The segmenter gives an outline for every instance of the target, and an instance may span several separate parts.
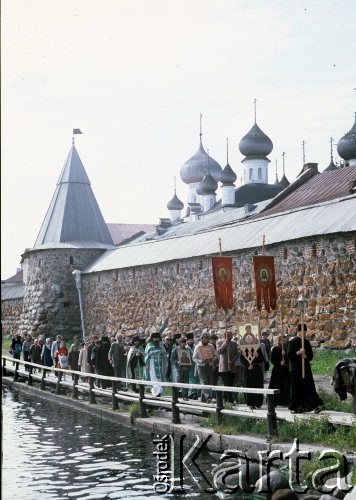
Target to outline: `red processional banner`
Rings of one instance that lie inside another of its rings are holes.
[[[262,306],[261,301],[262,296],[265,307],[269,313],[271,309],[275,310],[277,306],[277,299],[274,264],[274,257],[270,256],[254,256],[253,259],[256,287],[257,303],[257,309],[260,310]]]
[[[222,308],[226,311],[233,307],[232,275],[232,257],[224,257],[220,256],[218,257],[212,257],[212,267],[214,284],[215,298],[216,304],[218,308]]]

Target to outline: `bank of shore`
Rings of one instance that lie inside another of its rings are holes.
[[[56,404],[66,405],[79,411],[83,411],[118,424],[128,426],[134,426],[140,430],[157,435],[171,434],[176,440],[182,436],[186,436],[185,440],[192,443],[196,441],[198,435],[201,443],[210,436],[206,446],[208,450],[220,454],[229,449],[240,451],[252,460],[259,461],[259,452],[279,450],[286,454],[290,449],[293,443],[286,443],[270,442],[262,437],[247,435],[230,435],[218,434],[212,429],[201,426],[193,420],[179,424],[173,424],[168,416],[163,416],[164,412],[160,412],[156,415],[143,418],[138,417],[133,419],[129,412],[125,409],[113,410],[106,404],[101,403],[98,397],[96,405],[89,404],[87,400],[79,399],[77,400],[65,395],[57,395],[52,392],[39,389],[21,382],[16,382],[11,378],[3,377],[3,384],[30,395],[41,398]],[[301,444],[299,449],[318,453],[322,451],[323,447],[313,444]],[[349,457],[350,461],[354,463],[354,457]]]

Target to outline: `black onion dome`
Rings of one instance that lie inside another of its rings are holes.
[[[201,142],[197,151],[188,161],[184,163],[180,170],[180,175],[183,182],[187,184],[198,182],[202,181],[208,169],[217,183],[219,181],[221,176],[222,170],[221,166],[211,157],[208,154],[204,149]]]
[[[206,195],[211,194],[215,194],[218,184],[213,177],[209,171],[204,177],[202,181],[199,185],[199,193],[197,194]]]
[[[232,169],[228,162],[222,172],[221,179],[220,177],[220,182],[225,186],[234,185],[235,180],[236,182],[237,177],[235,173]]]
[[[330,164],[324,169],[324,173],[326,171],[332,171],[337,170],[337,167],[334,162],[332,158],[330,162]]]
[[[340,157],[347,161],[352,159],[356,159],[356,115],[355,118],[355,122],[351,130],[340,139],[337,145],[337,150]]]
[[[290,183],[286,177],[285,174],[284,174],[281,179],[279,183],[280,187],[281,185],[283,189],[290,185]]]
[[[184,205],[182,201],[177,197],[176,193],[175,193],[172,199],[168,202],[167,206],[168,210],[182,210],[184,207]]]
[[[273,148],[273,144],[270,138],[260,129],[256,123],[255,123],[248,133],[242,138],[239,144],[239,149],[241,153],[245,156],[266,156],[271,153]]]

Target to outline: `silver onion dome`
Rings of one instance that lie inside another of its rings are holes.
[[[222,172],[221,179],[220,177],[220,182],[225,186],[229,186],[234,185],[235,180],[236,182],[237,177],[235,173],[232,169],[228,162]]]
[[[174,195],[172,199],[168,202],[167,207],[168,210],[181,210],[184,208],[184,204],[177,196],[175,192]]]
[[[273,144],[270,138],[260,129],[256,123],[255,123],[248,133],[242,138],[239,144],[239,149],[241,153],[245,156],[266,156],[271,153],[273,148]]]
[[[181,178],[184,183],[189,184],[202,181],[207,171],[210,171],[210,173],[216,182],[220,180],[222,169],[218,162],[208,155],[204,148],[201,142],[197,151],[188,161],[184,163],[180,170],[180,174]]]
[[[198,194],[202,195],[215,194],[218,184],[216,180],[213,177],[209,171],[204,177],[201,183],[197,186],[197,190]],[[198,193],[198,189],[199,187],[199,191]]]
[[[337,150],[340,157],[347,161],[349,160],[356,159],[356,115],[355,118],[355,122],[353,126],[350,131],[343,136],[339,141],[337,145]]]

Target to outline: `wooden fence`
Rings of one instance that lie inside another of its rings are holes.
[[[268,427],[268,439],[277,435],[277,421],[274,396],[280,392],[276,389],[234,387],[166,382],[159,382],[104,376],[96,374],[44,366],[2,355],[2,369],[3,377],[13,373],[14,381],[25,379],[30,386],[39,381],[41,390],[45,390],[47,385],[55,384],[55,394],[61,394],[61,387],[69,388],[72,392],[72,397],[78,400],[79,392],[88,393],[89,404],[96,404],[96,396],[110,397],[113,410],[118,409],[119,401],[126,403],[139,403],[139,416],[143,418],[147,417],[147,408],[152,407],[170,409],[172,414],[172,423],[177,424],[181,423],[180,418],[180,413],[206,415],[207,413],[216,414],[218,422],[222,421],[223,415],[249,417],[261,419],[267,419]],[[236,409],[224,409],[223,392],[246,394],[263,394],[267,399],[267,417],[260,412],[249,413]],[[200,403],[194,400],[182,401],[179,395],[179,390],[185,388],[203,390],[210,390],[216,393],[216,406]],[[145,393],[145,387],[156,385],[172,388],[171,401],[151,396]],[[117,389],[120,384],[134,384],[140,388],[138,394],[134,392],[126,393]],[[112,389],[102,389],[95,386],[97,380],[111,382]],[[71,382],[62,379],[64,374],[74,376]],[[48,373],[53,373],[56,378],[48,377]],[[89,383],[82,383],[83,378],[88,379]]]

